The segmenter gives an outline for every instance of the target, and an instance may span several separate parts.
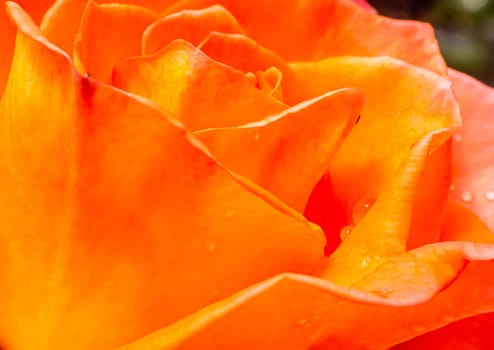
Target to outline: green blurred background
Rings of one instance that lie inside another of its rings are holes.
[[[381,14],[392,17],[423,20],[431,23],[434,27],[443,55],[450,66],[470,74],[494,87],[494,0],[431,0],[427,1],[419,0],[368,0]]]

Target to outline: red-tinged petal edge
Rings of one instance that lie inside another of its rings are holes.
[[[353,1],[361,6],[366,9],[373,11],[375,11],[375,9],[365,0],[353,0]]]

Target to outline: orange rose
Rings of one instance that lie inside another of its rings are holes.
[[[494,109],[493,90],[445,66],[430,25],[381,17],[363,1],[333,0],[294,1],[188,0],[122,0],[117,4],[84,0],[28,1],[6,3],[0,12],[0,194],[0,347],[4,349],[387,349],[490,349],[494,342],[490,332],[494,319],[494,238],[493,130],[488,120]]]

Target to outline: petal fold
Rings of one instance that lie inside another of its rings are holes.
[[[91,0],[86,7],[74,45],[74,62],[79,72],[86,73],[98,80],[105,82],[110,82],[113,69],[118,62],[128,57],[140,55],[142,34],[146,28],[157,19],[158,15],[151,10],[133,5],[113,4],[98,4]]]
[[[312,189],[327,168],[331,157],[336,151],[352,128],[363,104],[363,95],[354,89],[347,89],[331,92],[288,109],[279,114],[267,118],[262,121],[234,128],[210,129],[194,133],[210,150],[215,158],[230,169],[255,182],[275,195],[296,210],[302,213]]]
[[[494,277],[494,246],[452,243],[442,243],[424,247],[397,257],[381,270],[377,271],[359,286],[343,288],[330,282],[307,276],[286,274],[275,277],[210,306],[172,325],[118,350],[211,349],[268,349],[384,349],[457,320],[479,313],[491,312],[494,308],[494,294],[491,289],[483,287],[479,281]]]
[[[494,103],[494,89],[483,84],[469,76],[453,70],[448,71],[453,84],[453,90],[459,102],[462,116],[462,125],[453,139],[453,191],[450,199],[457,201],[477,214],[482,221],[486,223],[490,230],[494,231]]]
[[[167,325],[209,304],[242,289],[283,272],[315,273],[321,268],[324,236],[318,229],[273,196],[247,180],[226,170],[207,154],[207,150],[163,111],[149,101],[102,84],[78,74],[65,53],[44,38],[41,32],[17,5],[9,2],[9,11],[19,26],[11,78],[0,103],[0,219],[2,226],[0,233],[0,311],[0,336],[2,347],[16,349],[107,349],[119,346]]]
[[[428,71],[391,58],[382,57],[376,58],[343,57],[328,59],[314,63],[310,62],[290,64],[295,74],[295,85],[283,91],[288,104],[316,96],[326,91],[346,87],[356,87],[365,94],[366,100],[362,110],[360,119],[332,160],[329,169],[329,177],[331,181],[332,195],[338,205],[338,209],[334,211],[336,216],[345,218],[347,225],[355,225],[354,212],[367,200],[372,201],[394,177],[399,166],[407,155],[411,147],[429,132],[456,127],[460,124],[459,109],[451,90],[451,83],[447,79]],[[427,167],[431,169],[422,181],[425,187],[436,190],[435,195],[419,190],[416,201],[417,205],[432,200],[431,206],[435,203],[444,205],[445,191],[449,185],[450,167],[448,161],[450,149],[445,144],[444,149],[436,150],[436,161],[431,161]],[[327,221],[338,220],[327,211]],[[420,225],[417,221],[415,232],[425,224],[425,218]],[[439,230],[439,226],[435,221],[432,225]],[[427,208],[418,206],[419,211]],[[340,235],[338,231],[331,234]],[[439,232],[434,235],[438,239]]]
[[[323,276],[327,279],[345,285],[350,285],[362,278],[381,265],[388,259],[406,251],[407,244],[413,220],[414,199],[428,160],[430,153],[444,143],[451,134],[447,131],[429,133],[412,148],[392,180],[379,194],[376,200],[352,230],[342,235],[343,242],[330,257],[328,263],[327,268]]]
[[[187,41],[196,46],[213,31],[225,33],[242,33],[244,32],[234,17],[223,7],[218,5],[215,5],[204,9],[196,10],[186,10],[171,14],[160,19],[148,27],[143,35],[142,42],[142,55],[150,55],[155,53],[177,39],[182,39]]]
[[[239,34],[230,34],[226,33],[212,32],[199,44],[198,48],[212,58],[218,61],[245,72],[256,72],[265,70],[271,67],[276,67],[282,73],[281,88],[282,90],[293,84],[294,74],[285,61],[276,53],[260,45],[252,39],[245,35]]]
[[[339,197],[344,198],[350,212],[357,201],[363,197],[375,198],[384,184],[390,180],[412,145],[419,141],[426,133],[436,130],[458,126],[460,122],[458,106],[450,88],[451,82],[433,73],[397,60],[385,57],[373,58],[342,57],[328,59],[314,63],[298,63],[289,65],[295,72],[296,84],[283,94],[289,104],[319,95],[323,92],[345,87],[356,87],[364,93],[366,98],[359,123],[354,128],[331,164],[330,171],[333,183]],[[383,98],[383,91],[387,92]]]
[[[249,36],[264,46],[280,54],[285,60],[292,61],[319,60],[329,57],[346,55],[357,56],[391,56],[431,70],[442,75],[446,75],[446,66],[442,57],[432,28],[429,24],[413,21],[399,20],[383,17],[351,1],[345,0],[322,0],[310,1],[298,0],[294,1],[274,0],[267,2],[261,0],[247,1],[225,0],[181,0],[170,6],[164,13],[168,14],[185,9],[196,9],[218,4],[222,5],[234,15]],[[390,32],[398,39],[390,43],[389,38]]]
[[[11,22],[7,13],[6,8],[7,1],[2,1],[0,7],[0,85],[0,99],[7,82],[11,64],[14,47],[16,31],[15,27]],[[16,2],[26,11],[30,14],[34,21],[39,22],[46,11],[53,1],[54,0],[17,0]]]
[[[116,67],[113,73],[113,84],[117,87],[148,98],[157,103],[171,113],[189,129],[194,131],[206,128],[236,126],[262,119],[267,116],[278,113],[287,107],[283,104],[265,94],[255,87],[255,84],[239,71],[213,60],[189,43],[182,40],[176,40],[166,48],[151,56],[135,58],[122,62]]]

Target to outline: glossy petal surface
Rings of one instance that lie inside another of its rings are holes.
[[[2,223],[0,234],[0,310],[0,339],[2,347],[16,349],[64,348],[79,349],[110,349],[151,332],[254,283],[286,271],[315,273],[320,265],[324,241],[322,233],[308,224],[301,216],[255,185],[225,170],[206,154],[204,148],[152,103],[80,76],[74,69],[66,55],[43,38],[41,33],[19,7],[11,3],[10,10],[19,27],[12,74],[0,105],[0,137],[2,144],[0,155],[0,219]]]
[[[483,288],[479,281],[494,278],[494,246],[453,243],[443,243],[423,247],[396,257],[353,287],[343,288],[330,282],[306,276],[287,274],[276,277],[208,307],[189,317],[120,350],[207,349],[237,349],[245,347],[252,349],[270,348],[275,349],[383,349],[454,321],[479,312],[492,312],[494,308],[494,295],[490,289]]]
[[[218,61],[245,72],[256,72],[265,70],[271,67],[276,67],[282,73],[281,86],[281,91],[294,83],[293,73],[285,61],[276,53],[263,47],[252,39],[244,35],[238,34],[229,34],[213,32],[203,40],[198,47],[209,56]]]
[[[299,63],[290,65],[295,73],[295,84],[291,90],[284,91],[286,100],[290,103],[306,99],[334,89],[351,86],[359,88],[366,95],[366,101],[361,112],[361,118],[331,162],[329,169],[334,196],[339,202],[338,216],[343,212],[348,225],[354,224],[353,213],[356,205],[365,198],[375,199],[385,185],[395,176],[395,172],[408,153],[411,146],[417,142],[428,132],[444,128],[450,128],[459,124],[458,107],[450,89],[451,82],[433,73],[390,58],[332,58],[315,63]],[[447,153],[439,157],[440,162],[430,164],[434,168],[442,167],[441,172],[429,174],[437,177],[437,186],[445,190],[449,184],[443,177],[448,175]],[[434,181],[427,180],[424,176],[424,184],[435,185]],[[444,198],[438,194],[437,203],[444,202]],[[417,203],[428,200],[424,196],[421,200],[417,196]]]
[[[392,179],[381,190],[375,202],[365,215],[356,223],[354,228],[343,237],[343,241],[336,251],[331,255],[326,270],[323,275],[326,279],[345,285],[351,285],[368,274],[389,259],[397,255],[405,252],[408,243],[413,221],[413,211],[418,187],[423,184],[421,180],[426,170],[427,162],[432,159],[431,151],[441,146],[447,140],[449,133],[445,131],[431,133],[418,142],[409,152]]]
[[[439,241],[441,236],[441,232],[445,218],[451,180],[452,176],[451,153],[452,143],[450,139],[432,151],[431,154],[427,159],[416,189],[413,200],[412,220],[409,235],[407,241],[407,249],[413,249],[429,243],[434,243]]]
[[[0,78],[0,98],[7,82],[10,69],[14,47],[15,38],[16,32],[15,27],[11,22],[6,11],[6,1],[1,1],[0,4]],[[16,2],[31,15],[34,21],[39,22],[45,12],[54,0],[17,0]]]
[[[417,349],[434,350],[491,350],[494,346],[494,335],[492,332],[494,325],[494,313],[487,314],[470,317],[453,323],[447,326],[423,335],[394,347],[393,350],[413,350]]]
[[[450,69],[450,76],[453,82],[453,90],[459,102],[462,115],[462,126],[454,137],[453,150],[453,182],[454,190],[451,195],[452,199],[460,202],[479,216],[481,220],[485,222],[492,232],[494,228],[494,104],[494,89],[483,84],[470,77]]]
[[[128,60],[118,65],[113,74],[113,84],[117,87],[148,98],[157,103],[186,125],[187,129],[194,130],[215,127],[235,126],[259,120],[265,117],[282,111],[286,106],[263,93],[241,72],[219,63],[213,60],[185,41],[177,40],[153,56],[142,57]]]
[[[224,33],[242,33],[244,32],[236,20],[226,9],[221,6],[216,5],[200,10],[186,10],[171,14],[160,19],[148,27],[145,32],[142,39],[142,51],[143,55],[148,55],[153,54],[163,48],[176,39],[182,39],[187,41],[196,46],[213,31],[218,31]]]
[[[53,43],[69,54],[72,54],[74,41],[80,26],[88,0],[56,0],[43,19],[41,28],[45,36]],[[158,1],[152,0],[98,0],[97,4],[113,3],[124,4],[143,7],[153,11],[161,11],[174,2],[176,0],[162,0]]]
[[[172,13],[179,10],[204,8],[219,3],[231,12],[250,36],[262,45],[278,53],[284,58],[291,61],[316,60],[332,56],[350,55],[357,56],[380,56],[387,55],[445,74],[445,65],[439,51],[432,27],[428,24],[411,21],[396,20],[380,16],[350,1],[344,0],[289,1],[281,0],[272,0],[268,2],[260,0],[248,1],[224,0],[181,0],[167,9],[165,13]],[[390,43],[389,34],[401,38]]]
[[[147,27],[157,19],[157,14],[148,9],[131,5],[113,4],[98,4],[93,1],[89,1],[82,20],[74,45],[74,62],[78,70],[83,73],[88,73],[91,77],[104,82],[110,82],[113,68],[117,63],[126,58],[140,54],[142,34]]]
[[[485,243],[489,243],[494,244],[494,236],[484,222],[474,213],[460,204],[450,200],[447,205],[441,232],[441,241],[463,241]]]
[[[303,212],[311,191],[328,166],[330,158],[336,151],[352,128],[363,104],[363,96],[356,90],[347,89],[332,92],[312,100],[307,101],[284,111],[281,114],[269,117],[262,121],[235,128],[209,129],[195,134],[210,149],[214,157],[230,169],[253,181],[269,191],[296,210]]]

